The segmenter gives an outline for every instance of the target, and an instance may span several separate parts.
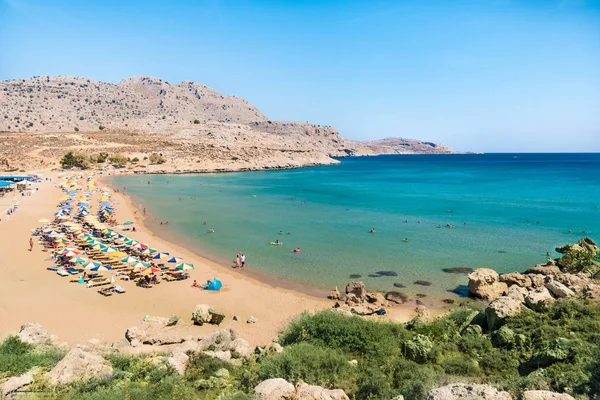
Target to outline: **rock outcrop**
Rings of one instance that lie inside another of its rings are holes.
[[[532,390],[530,391],[525,391],[523,394],[523,400],[576,400],[572,396],[562,393],[558,393],[542,390]]]
[[[494,329],[499,327],[506,318],[514,316],[520,313],[522,309],[522,300],[513,297],[505,296],[501,296],[490,302],[485,311],[488,327],[488,329]]]
[[[504,282],[499,282],[499,276],[497,272],[488,268],[481,268],[476,270],[468,275],[469,280],[468,287],[471,294],[476,297],[487,300],[491,300],[503,294],[508,289],[508,285]]]
[[[201,325],[205,324],[205,323],[218,325],[224,320],[225,316],[224,314],[220,312],[213,309],[210,305],[206,304],[198,304],[195,308],[192,314],[192,319],[194,324]]]
[[[47,345],[51,344],[52,340],[51,336],[42,326],[42,325],[36,322],[31,322],[21,326],[20,330],[17,336],[22,342],[27,343],[33,345]]]
[[[113,372],[111,364],[100,355],[92,352],[85,351],[79,348],[72,348],[65,356],[48,374],[50,384],[54,386],[68,384],[74,381],[82,379],[101,378],[111,376]]]
[[[5,396],[19,389],[32,383],[35,375],[38,371],[35,368],[22,375],[15,377],[11,377],[4,382],[0,384],[0,398],[4,398],[3,395]]]
[[[329,390],[319,386],[310,385],[300,381],[296,387],[282,378],[273,378],[262,382],[254,388],[255,399],[260,400],[350,400],[344,391],[340,389]]]
[[[508,392],[500,391],[488,385],[472,384],[454,383],[430,391],[427,396],[427,400],[512,400],[510,395]]]

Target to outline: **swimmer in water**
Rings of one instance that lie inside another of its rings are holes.
[[[282,235],[283,235],[283,231],[279,231],[279,234]]]
[[[403,240],[403,242],[408,242],[408,238],[405,237]]]
[[[214,233],[215,232],[214,229],[210,229],[209,228],[208,233]]]
[[[438,228],[442,228],[442,226],[440,224],[436,227]]]
[[[203,225],[206,225],[208,223],[205,221],[204,220]]]
[[[375,233],[375,228],[372,228],[370,232],[371,233]]]
[[[276,239],[275,244],[279,244],[279,240],[277,240]]]

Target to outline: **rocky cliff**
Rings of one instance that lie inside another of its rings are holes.
[[[336,163],[333,157],[352,155],[391,153],[448,153],[454,150],[442,145],[415,140],[394,138],[371,142],[359,142],[343,139],[334,127],[316,125],[305,122],[271,121],[253,105],[240,97],[223,95],[205,85],[187,81],[175,85],[158,78],[140,77],[126,79],[117,84],[99,82],[84,78],[57,76],[42,76],[31,78],[0,82],[0,132],[11,146],[2,150],[1,155],[14,165],[25,168],[38,163],[56,163],[56,156],[68,149],[90,153],[119,151],[140,159],[152,152],[161,151],[169,161],[177,157],[177,164],[166,164],[159,168],[175,171],[234,170],[297,167],[306,165]],[[145,166],[156,173],[159,167]]]

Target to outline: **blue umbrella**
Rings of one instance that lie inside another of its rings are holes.
[[[162,253],[158,253],[152,257],[154,258],[152,259],[163,259],[168,257],[169,255],[169,253],[167,252],[160,252]]]
[[[172,257],[167,261],[170,263],[178,263],[184,260],[182,259],[184,258],[178,257]]]

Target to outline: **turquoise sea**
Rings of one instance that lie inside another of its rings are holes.
[[[339,165],[275,171],[189,175],[120,176],[111,178],[110,183],[128,194],[145,207],[158,234],[164,233],[203,255],[230,266],[237,252],[247,254],[247,267],[283,279],[327,289],[337,285],[342,290],[352,274],[360,274],[369,289],[391,290],[394,283],[402,283],[407,294],[423,293],[437,297],[457,297],[449,291],[467,283],[466,275],[442,273],[442,268],[463,267],[489,267],[501,272],[523,270],[547,259],[546,252],[556,255],[553,250],[557,245],[575,241],[584,236],[600,239],[600,154],[476,154],[470,155],[402,155],[344,158]],[[394,271],[398,276],[379,276],[377,271]],[[430,281],[432,286],[414,285],[417,280]],[[169,221],[168,227],[160,227],[157,221]],[[279,238],[283,246],[269,245]],[[302,248],[299,254],[290,251],[297,247]]]

